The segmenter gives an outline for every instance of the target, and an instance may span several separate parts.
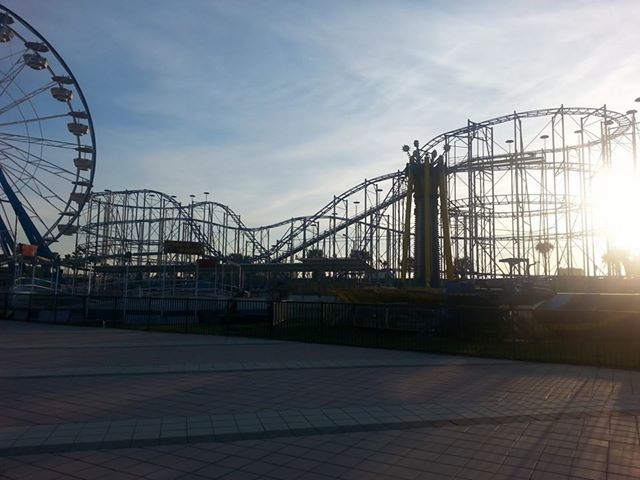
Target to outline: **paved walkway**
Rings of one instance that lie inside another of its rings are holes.
[[[640,479],[640,373],[588,367],[529,363],[250,339],[51,326],[3,321],[0,325],[0,478],[139,478],[144,479],[201,478],[347,479],[351,478],[570,479]]]

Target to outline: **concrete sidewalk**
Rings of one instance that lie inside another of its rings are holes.
[[[640,373],[588,367],[530,363],[251,339],[67,327],[2,321],[0,330],[0,478],[374,478],[559,479],[640,478]]]

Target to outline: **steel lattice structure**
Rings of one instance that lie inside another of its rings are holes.
[[[161,192],[149,190],[106,191],[92,194],[84,213],[77,239],[76,253],[82,258],[101,265],[119,264],[127,252],[131,254],[133,265],[145,265],[194,261],[193,256],[165,254],[162,247],[165,241],[193,241],[203,243],[207,256],[237,261],[268,262],[290,262],[322,250],[324,257],[340,257],[364,255],[379,267],[397,268],[398,248],[403,233],[402,210],[406,191],[403,172],[395,172],[363,182],[338,196],[313,215],[293,218],[261,227],[247,227],[236,213],[227,206],[216,202],[204,201],[181,204],[173,197]]]
[[[452,250],[459,276],[471,278],[494,278],[512,275],[607,274],[602,262],[603,253],[615,247],[593,217],[590,193],[598,173],[609,166],[634,163],[637,131],[634,111],[622,114],[602,108],[561,108],[517,112],[482,122],[468,121],[467,126],[435,136],[412,153],[423,162],[435,157],[434,150],[442,152],[445,165]],[[78,254],[103,264],[117,264],[125,252],[131,252],[135,263],[140,265],[167,262],[190,262],[193,258],[171,258],[161,251],[164,240],[191,240],[203,243],[209,256],[246,262],[292,262],[308,256],[331,258],[361,257],[377,268],[399,272],[404,232],[409,232],[412,251],[415,247],[414,220],[406,221],[407,170],[403,169],[365,181],[338,195],[312,215],[293,218],[265,226],[249,227],[226,205],[210,201],[181,204],[168,195],[147,190],[96,193],[92,195],[85,212],[78,241]]]
[[[468,277],[492,277],[519,274],[555,275],[563,274],[606,275],[601,266],[603,253],[616,247],[593,215],[594,206],[591,194],[599,172],[611,166],[633,167],[636,134],[635,111],[625,115],[602,108],[561,108],[519,112],[482,122],[469,121],[466,127],[441,134],[420,148],[422,154],[449,146],[445,156],[453,254]]]
[[[262,251],[261,245],[256,241],[252,230],[247,228],[238,216],[228,206],[215,202],[194,202],[183,205],[172,196],[154,190],[129,190],[115,192],[109,191],[94,193],[85,210],[83,224],[76,249],[77,253],[96,262],[104,264],[120,262],[126,252],[130,252],[134,265],[192,261],[190,256],[164,253],[162,248],[165,241],[176,241],[199,242],[204,246],[206,254],[213,257],[225,257],[240,252],[239,246],[250,242],[257,251]]]

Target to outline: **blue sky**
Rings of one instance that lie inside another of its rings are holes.
[[[6,5],[25,18],[57,48],[78,79],[92,110],[98,143],[97,189],[154,188],[187,199],[189,194],[210,191],[215,200],[232,206],[250,226],[310,213],[360,180],[402,168],[405,160],[400,147],[416,138],[425,141],[441,132],[461,126],[470,118],[478,121],[513,111],[560,105],[599,106],[606,103],[613,109],[626,111],[640,94],[639,2],[635,1],[378,1],[166,1],[6,0]]]

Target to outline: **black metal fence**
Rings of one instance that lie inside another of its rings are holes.
[[[58,295],[1,293],[4,310],[4,318],[34,322],[90,326],[109,328],[124,328],[174,332],[237,335],[269,336],[272,314],[272,303],[264,300],[240,299],[223,300],[204,298],[191,298],[179,297],[171,298],[143,297]]]
[[[356,346],[385,348],[527,360],[587,364],[640,369],[640,312],[580,310],[537,310],[525,307],[438,306],[395,304],[362,304],[307,302],[271,302],[263,300],[243,299],[220,300],[203,298],[130,298],[103,296],[76,296],[0,293],[0,302],[5,318],[25,321],[191,333],[246,336]]]

